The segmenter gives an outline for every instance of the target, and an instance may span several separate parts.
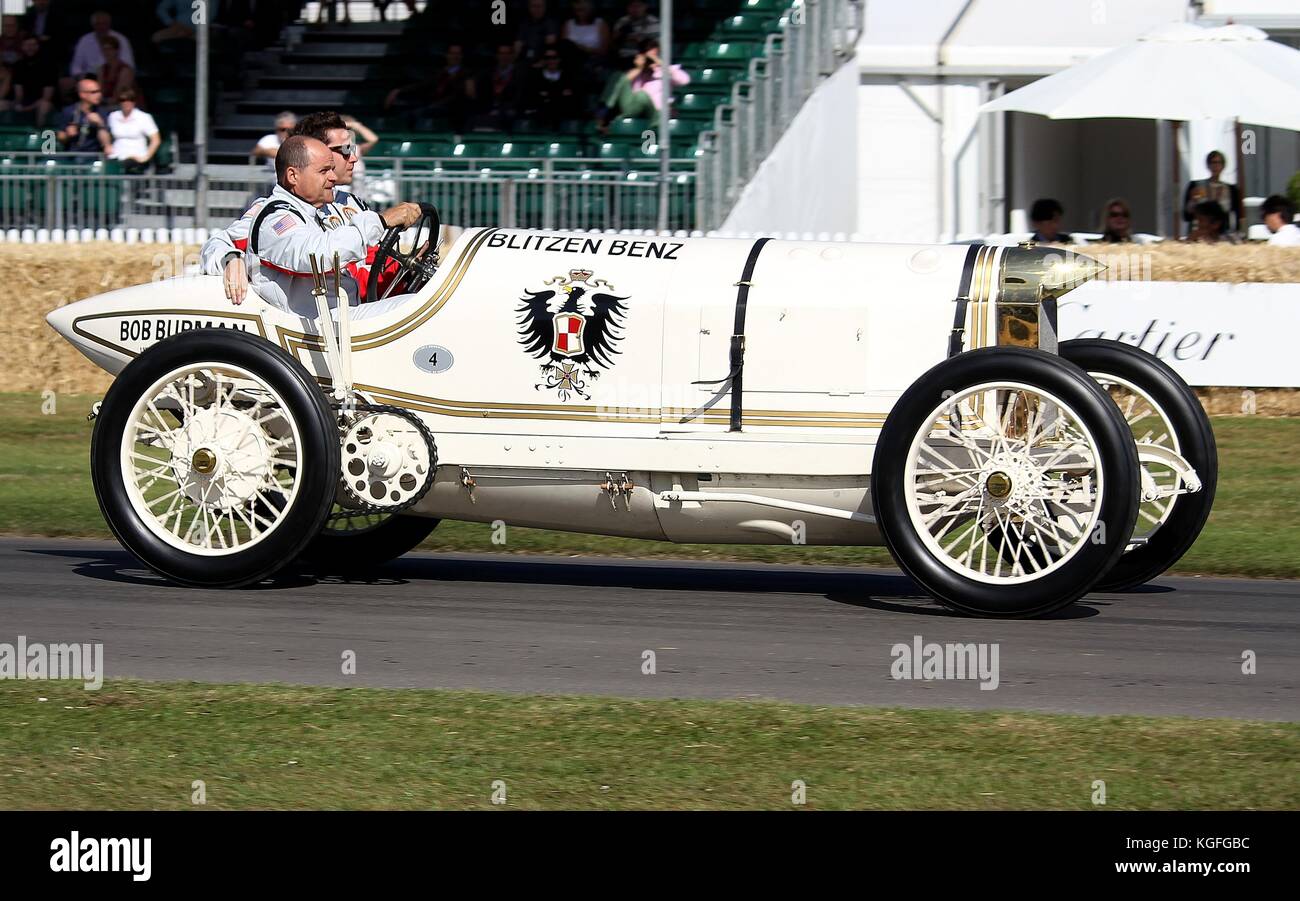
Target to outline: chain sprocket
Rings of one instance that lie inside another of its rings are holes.
[[[360,494],[355,484],[361,474],[349,474],[346,470],[349,455],[345,444],[343,456],[345,471],[340,472],[340,485],[347,500],[347,507],[330,516],[331,527],[336,520],[349,518],[364,514],[395,514],[409,508],[420,501],[432,486],[437,469],[437,454],[434,436],[419,416],[401,407],[369,403],[357,403],[348,405],[334,405],[339,417],[341,441],[346,442],[348,435],[368,417],[383,414],[394,416],[411,424],[422,438],[428,453],[429,463],[423,479],[402,502],[384,505],[374,503],[372,499]]]

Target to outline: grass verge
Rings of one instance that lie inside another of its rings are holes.
[[[505,782],[506,809],[792,809],[792,782],[803,780],[809,809],[1093,809],[1094,779],[1106,782],[1106,809],[1294,809],[1300,806],[1300,784],[1292,762],[1300,755],[1300,725],[1215,720],[819,707],[771,703],[514,696],[460,692],[112,681],[94,693],[71,683],[1,682],[0,693],[0,809],[193,809],[194,780],[204,781],[207,809],[489,809],[494,780]]]
[[[1300,545],[1300,494],[1291,487],[1300,482],[1300,419],[1221,417],[1212,419],[1220,451],[1220,482],[1214,510],[1204,533],[1174,571],[1287,578],[1300,577],[1300,559],[1293,550]],[[44,416],[40,394],[0,394],[0,419],[6,426],[0,441],[0,533],[36,535],[108,537],[91,488],[88,455],[91,427],[84,418],[95,396],[59,395],[55,413]],[[511,527],[507,545],[492,545],[490,525],[444,521],[426,547],[446,551],[675,558],[850,565],[887,565],[891,559],[884,548],[866,548],[675,544]]]

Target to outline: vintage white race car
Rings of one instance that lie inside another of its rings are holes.
[[[976,616],[1029,616],[1057,610],[1093,589],[1117,590],[1143,583],[1172,565],[1195,540],[1210,510],[1218,472],[1213,433],[1193,393],[1166,365],[1132,346],[1106,341],[1056,342],[1056,299],[1100,270],[1092,259],[1045,247],[875,245],[481,229],[466,230],[443,255],[402,254],[391,232],[380,255],[398,261],[403,296],[309,320],[251,298],[239,307],[225,299],[220,278],[189,276],[115,291],[54,310],[48,322],[93,361],[118,376],[99,408],[92,448],[93,483],[105,518],[123,545],[159,574],[186,586],[235,587],[262,580],[293,561],[358,573],[402,554],[426,538],[441,518],[681,542],[888,546],[901,567],[941,603]]]

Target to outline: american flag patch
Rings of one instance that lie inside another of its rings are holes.
[[[297,218],[291,214],[286,214],[274,223],[272,227],[273,232],[278,235],[282,235],[293,228],[297,226],[298,222]]]
[[[254,218],[263,205],[265,201],[258,201],[245,212],[241,218],[244,219],[249,219]]]

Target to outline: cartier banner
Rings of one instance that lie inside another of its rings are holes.
[[[1122,340],[1151,352],[1174,368],[1188,383],[1195,386],[1300,387],[1300,284],[1245,284],[1138,281],[1098,281],[1083,285],[1060,301],[1060,338],[1099,337]]]

